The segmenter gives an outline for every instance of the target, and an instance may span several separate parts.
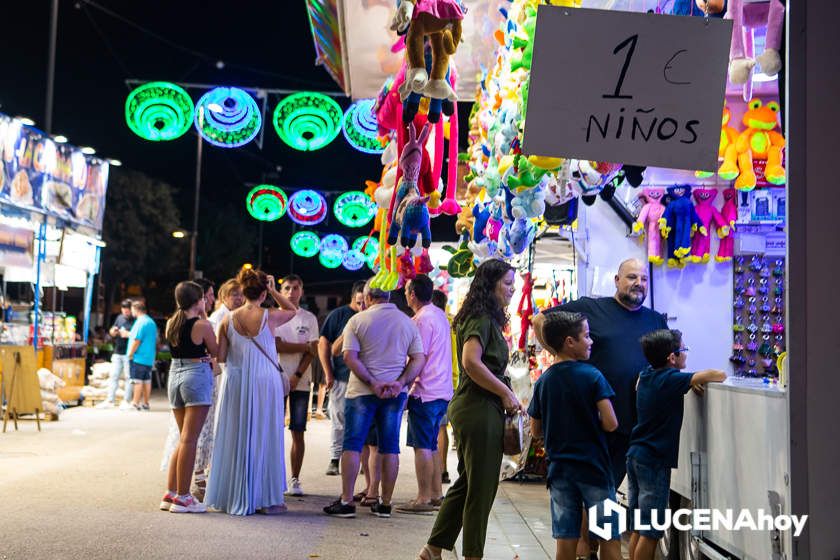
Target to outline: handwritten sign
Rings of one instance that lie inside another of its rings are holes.
[[[524,128],[523,151],[530,154],[682,169],[716,169],[732,24],[726,20],[601,10],[565,8],[541,5],[538,10],[527,117]]]

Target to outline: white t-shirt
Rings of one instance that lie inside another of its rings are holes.
[[[318,321],[315,315],[305,309],[299,308],[295,316],[289,321],[274,330],[274,336],[284,342],[295,343],[306,343],[317,342],[319,337]],[[278,361],[286,376],[291,379],[297,369],[304,354],[300,353],[278,353]],[[311,364],[305,371],[298,383],[296,389],[298,391],[308,391],[311,380]]]
[[[351,317],[344,330],[343,351],[352,350],[359,352],[359,359],[367,368],[371,376],[380,381],[394,381],[402,374],[409,355],[423,353],[423,346],[419,332],[413,321],[392,303],[386,303],[375,305]],[[346,391],[346,399],[373,394],[369,387],[360,380],[352,371]]]

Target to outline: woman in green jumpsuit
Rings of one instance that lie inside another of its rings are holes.
[[[508,264],[498,260],[488,260],[479,266],[462,307],[454,319],[460,375],[459,385],[447,411],[457,443],[458,479],[450,488],[442,504],[427,545],[419,553],[418,560],[438,560],[442,549],[452,550],[463,527],[463,555],[465,559],[482,558],[489,515],[497,491],[503,450],[503,433],[505,413],[522,409],[505,374],[509,355],[509,349],[502,332],[508,318],[506,310],[514,293],[515,270]]]

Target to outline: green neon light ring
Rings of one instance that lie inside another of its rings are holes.
[[[343,256],[341,253],[333,252],[321,252],[319,255],[319,260],[320,264],[326,268],[335,269],[342,265],[343,260]]]
[[[295,254],[302,257],[310,258],[319,253],[321,241],[319,237],[316,233],[309,231],[301,231],[294,234],[290,240],[290,247]]]
[[[288,198],[284,191],[276,186],[263,184],[255,187],[250,191],[246,197],[246,207],[250,215],[258,220],[270,222],[275,221],[280,218],[286,213],[288,206]]]
[[[282,99],[275,109],[273,116],[273,121],[276,132],[282,141],[292,148],[303,151],[312,151],[320,149],[332,142],[340,132],[343,117],[343,113],[339,105],[331,98],[322,94],[311,92],[299,92]]]
[[[365,257],[369,267],[373,268],[379,251],[379,243],[376,237],[361,236],[352,243],[351,249],[362,253]]]
[[[151,141],[167,141],[179,138],[190,128],[194,117],[194,105],[192,100],[184,89],[174,84],[167,82],[151,82],[139,86],[129,93],[125,105],[125,118],[130,129],[141,138]]]
[[[377,211],[377,205],[364,192],[358,191],[352,191],[341,194],[335,201],[333,207],[333,212],[341,224],[352,228],[365,226],[374,218]]]

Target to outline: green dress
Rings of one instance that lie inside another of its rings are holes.
[[[448,409],[448,413],[457,444],[458,478],[450,488],[441,507],[428,543],[451,551],[463,527],[463,556],[483,557],[488,519],[498,486],[503,446],[504,412],[500,397],[482,388],[470,378],[461,365],[464,344],[471,338],[477,338],[483,348],[482,361],[493,374],[509,386],[505,373],[510,351],[500,328],[488,314],[469,318],[456,327],[457,352],[460,375],[458,387]]]

